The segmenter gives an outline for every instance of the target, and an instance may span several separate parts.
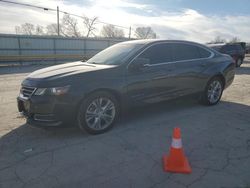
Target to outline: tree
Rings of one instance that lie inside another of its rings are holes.
[[[45,33],[44,34],[44,30],[43,26],[39,25],[36,25],[36,26],[30,23],[24,23],[26,24],[22,24],[19,26],[15,26],[16,35],[17,34],[32,35],[44,35]]]
[[[19,26],[15,26],[15,33],[18,34],[22,34],[21,31],[21,27]]]
[[[71,17],[70,15],[66,14],[65,14],[61,20],[61,24],[59,24],[60,34],[61,36],[70,37],[79,37],[81,36],[79,31],[78,28],[78,23],[76,19]],[[58,28],[57,24],[50,24],[46,26],[46,30],[47,30],[46,34],[49,35],[58,35]]]
[[[241,41],[240,38],[236,37],[234,37],[229,41],[232,43],[240,42]]]
[[[83,22],[86,28],[87,28],[87,32],[86,37],[88,37],[92,34],[93,35],[95,35],[93,31],[97,29],[96,28],[95,25],[98,19],[98,17],[94,17],[93,19],[89,19],[88,17],[84,17],[84,18]]]
[[[76,19],[67,14],[65,14],[62,19],[62,23],[60,29],[60,34],[61,34],[67,37],[80,37],[80,33],[78,29],[78,23]]]
[[[114,27],[116,26],[110,24],[108,25],[103,26],[101,32],[102,36],[110,38],[123,38],[124,36],[124,31],[122,29],[118,29]]]
[[[37,25],[35,31],[36,29],[36,35],[44,35],[45,34],[44,30],[44,27],[39,25]]]
[[[143,39],[156,38],[156,34],[152,29],[151,27],[137,27],[135,33],[136,38]]]
[[[35,26],[33,24],[29,23],[23,23],[25,24],[21,24],[21,26],[15,26],[16,35],[17,34],[21,34],[30,35],[34,35],[35,33]]]
[[[220,36],[216,36],[215,39],[210,42],[211,43],[217,44],[218,43],[226,43],[226,39],[221,38]]]
[[[58,35],[58,29],[57,24],[50,24],[46,26],[46,27],[47,33],[46,31],[47,35]]]

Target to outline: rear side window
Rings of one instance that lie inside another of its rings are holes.
[[[172,60],[171,44],[167,43],[165,44],[157,44],[150,47],[142,53],[139,57],[140,58],[146,58],[150,60],[150,64],[156,64],[160,63],[171,62]]]
[[[199,52],[200,58],[207,58],[211,56],[211,52],[210,52],[207,50],[200,47],[197,47]]]
[[[196,59],[200,58],[200,53],[198,47],[193,45],[181,43],[175,43],[177,44],[173,44],[173,57],[174,61],[178,61],[187,60]]]

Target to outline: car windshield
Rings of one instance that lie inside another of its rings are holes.
[[[127,43],[121,43],[112,46],[100,52],[88,60],[87,63],[98,64],[114,65],[118,65],[122,64],[122,63],[139,49],[143,46],[143,44]]]

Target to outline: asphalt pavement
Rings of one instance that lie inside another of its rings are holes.
[[[248,58],[242,66],[237,69],[234,82],[224,93],[221,101],[218,105],[209,107],[201,105],[194,99],[181,99],[140,108],[131,109],[118,123],[112,130],[104,134],[94,136],[81,132],[76,128],[54,128],[46,129],[36,128],[26,125],[24,119],[18,115],[16,104],[16,97],[19,91],[21,82],[28,73],[42,67],[40,66],[12,67],[0,68],[0,121],[0,188],[21,187],[41,188],[48,187],[105,187],[109,188],[146,187],[164,188],[169,187],[180,188],[184,187],[201,188],[250,188],[250,77],[250,58]],[[162,156],[168,153],[171,143],[173,127],[180,126],[182,133],[182,140],[185,153],[192,168],[192,174],[177,174],[164,172],[162,166]]]

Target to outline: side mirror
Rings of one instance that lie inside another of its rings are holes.
[[[149,66],[150,64],[150,60],[146,58],[137,58],[131,63],[130,68],[131,69],[137,71],[143,69],[145,67]]]

